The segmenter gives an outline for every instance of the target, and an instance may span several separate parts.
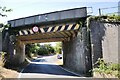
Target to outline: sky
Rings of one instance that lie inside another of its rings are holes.
[[[2,18],[1,16],[0,19],[0,23],[5,23],[9,20],[16,19],[18,18],[30,16],[40,14],[52,12],[57,11],[69,9],[75,8],[86,7],[92,7],[92,9],[90,8],[88,8],[88,12],[92,12],[90,11],[94,12],[90,15],[98,15],[98,9],[101,8],[117,7],[118,5],[119,0],[95,0],[97,1],[93,0],[0,0],[0,6],[6,6],[7,8],[11,8],[13,11],[9,13],[6,14],[9,16]],[[117,12],[118,9],[116,8],[111,8],[109,9],[102,9],[102,12],[105,13]]]

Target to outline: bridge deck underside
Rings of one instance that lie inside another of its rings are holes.
[[[17,38],[18,39],[25,43],[34,43],[49,42],[53,42],[62,41],[69,40],[75,37],[76,36],[77,36],[78,31],[80,27],[78,24],[68,24],[70,25],[55,26],[53,27],[39,28],[39,31],[38,32],[34,32],[30,29],[22,30],[20,30],[18,35]]]
[[[69,40],[73,38],[77,35],[78,30],[70,30],[72,31],[67,31],[55,32],[45,33],[41,33],[37,34],[37,33],[32,35],[22,36],[18,36],[18,39],[25,43],[36,43],[49,42],[53,42],[64,41]]]

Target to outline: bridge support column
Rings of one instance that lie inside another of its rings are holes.
[[[22,41],[16,40],[16,42],[14,45],[13,42],[10,41],[8,45],[8,49],[7,62],[6,64],[9,66],[19,66],[23,61],[24,63],[25,57],[25,47],[24,43],[20,42]]]
[[[22,64],[20,63],[24,62],[25,58],[25,47],[24,43],[20,42],[22,41],[17,41],[16,44],[16,46],[14,50],[14,64]]]
[[[88,35],[87,32],[88,34],[86,27],[83,27],[81,31],[79,32],[78,33],[77,37],[73,38],[69,41],[67,41],[63,42],[63,61],[64,67],[65,67],[76,72],[80,74],[82,74],[86,76],[87,72],[93,67],[91,67],[92,65],[91,61],[92,62],[90,53],[89,49],[90,49],[88,45],[89,45]]]

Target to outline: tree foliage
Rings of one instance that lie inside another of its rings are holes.
[[[46,44],[43,46],[45,46],[49,53],[54,53],[54,48],[50,45],[52,44]]]
[[[13,11],[11,10],[13,9],[7,9],[7,7],[1,7],[0,5],[0,16],[3,17],[7,17],[6,13],[9,12]]]
[[[34,54],[36,50],[36,46],[33,44],[27,44],[25,50],[27,52],[25,52],[28,57],[31,57],[31,55],[33,52]]]
[[[41,45],[39,50],[37,52],[38,55],[47,55],[49,53],[46,47]]]
[[[60,42],[56,43],[56,46],[54,48],[56,53],[61,54],[62,47],[62,43]]]
[[[38,55],[48,55],[52,53],[53,55],[54,53],[54,48],[50,45],[52,44],[43,44],[45,45],[40,45],[40,48],[37,52]]]
[[[38,44],[34,43],[36,44],[27,44],[26,47],[26,53],[30,58],[32,53],[33,54],[44,55],[49,55],[50,53],[54,53],[54,49],[50,44],[46,44],[42,45]]]
[[[7,14],[5,14],[12,11],[12,9],[7,9],[7,7],[1,7],[0,5],[0,17],[7,17]],[[0,29],[1,27],[0,31],[6,30],[4,29],[11,27],[9,26],[11,25],[7,24],[0,23]]]

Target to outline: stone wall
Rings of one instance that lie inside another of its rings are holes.
[[[91,48],[92,52],[93,64],[98,60],[96,59],[103,57],[103,59],[107,62],[109,62],[118,63],[119,59],[118,58],[118,53],[119,55],[118,51],[118,49],[120,53],[119,45],[118,47],[119,42],[118,44],[119,40],[118,42],[119,36],[118,38],[119,34],[118,31],[120,27],[120,23],[114,22],[105,22],[95,21],[91,21],[90,26],[90,30],[91,30],[90,34],[91,42]]]

